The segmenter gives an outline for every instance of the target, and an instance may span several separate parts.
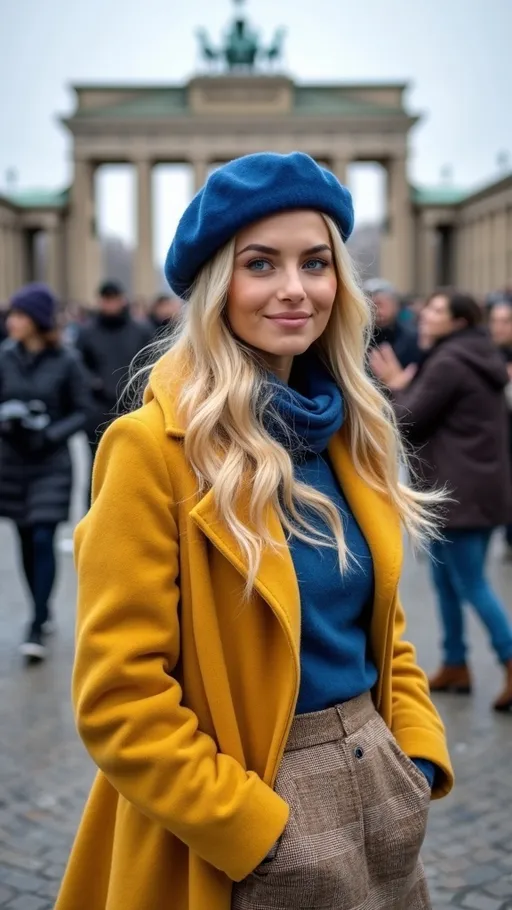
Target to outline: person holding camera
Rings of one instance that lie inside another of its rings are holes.
[[[7,319],[8,339],[0,347],[0,516],[14,522],[19,540],[22,566],[32,600],[32,617],[19,652],[30,661],[40,661],[46,657],[45,636],[50,628],[49,600],[54,585],[56,570],[54,539],[57,525],[67,519],[72,485],[72,467],[68,444],[69,437],[84,427],[89,407],[88,384],[84,369],[75,352],[61,346],[56,328],[56,298],[45,285],[35,283],[22,287],[11,299]]]

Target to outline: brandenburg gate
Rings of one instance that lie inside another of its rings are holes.
[[[403,292],[413,288],[413,217],[407,173],[408,133],[417,120],[404,107],[405,84],[298,84],[278,71],[283,35],[280,29],[269,47],[261,47],[247,20],[237,13],[224,46],[215,49],[204,31],[199,32],[203,59],[209,70],[181,85],[156,85],[151,87],[75,85],[76,110],[62,121],[72,134],[74,175],[70,192],[67,230],[67,297],[77,301],[91,301],[100,278],[99,244],[96,231],[94,177],[96,169],[103,164],[131,163],[136,171],[136,239],[134,255],[133,291],[144,298],[154,293],[155,273],[152,251],[152,168],[161,163],[188,163],[192,168],[195,191],[203,185],[211,166],[248,153],[271,150],[285,153],[296,149],[308,153],[329,167],[345,183],[350,162],[381,162],[387,176],[387,214],[381,250],[381,272]]]

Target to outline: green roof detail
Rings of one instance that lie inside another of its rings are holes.
[[[83,109],[79,109],[71,115],[70,120],[112,119],[158,119],[191,113],[188,103],[188,86],[170,86],[136,90],[124,100],[120,100],[112,104],[100,104]],[[376,103],[360,98],[338,86],[323,86],[294,86],[292,114],[327,115],[351,117],[408,116],[400,105],[392,106]]]
[[[439,186],[437,187],[417,187],[413,188],[413,201],[420,206],[433,206],[458,205],[470,196],[469,191],[451,186]]]
[[[40,189],[29,189],[5,193],[4,195],[7,200],[13,204],[21,208],[46,208],[59,209],[63,208],[68,204],[69,198],[69,190],[64,190],[56,191]]]
[[[346,94],[343,90],[337,87],[295,86],[294,95],[294,112],[309,114],[364,117],[393,116],[407,116],[405,112],[401,106],[388,106],[375,103]]]
[[[159,118],[186,113],[188,109],[186,88],[175,87],[165,89],[142,92],[139,97],[131,98],[113,105],[104,105],[77,111],[71,119],[81,119],[100,118],[105,119],[116,118],[120,119],[145,118]]]

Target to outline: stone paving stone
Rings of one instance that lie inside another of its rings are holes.
[[[462,906],[471,910],[502,910],[503,902],[498,899],[490,898],[483,894],[473,893],[467,895],[462,902]]]
[[[12,530],[0,520],[0,729],[10,731],[6,743],[3,738],[0,760],[0,910],[48,910],[53,904],[62,873],[95,770],[76,734],[70,700],[70,680],[74,640],[75,580],[70,556],[61,554],[58,589],[54,607],[58,632],[49,645],[51,657],[44,666],[25,668],[18,659],[17,648],[26,619],[25,592],[17,574],[17,563]],[[471,615],[468,624],[475,689],[473,697],[441,696],[436,701],[446,726],[458,784],[448,799],[433,802],[423,854],[434,910],[512,910],[512,774],[504,757],[510,754],[512,717],[497,717],[489,708],[501,685],[501,674],[481,628]],[[439,663],[437,619],[425,560],[415,561],[407,555],[401,589],[402,599],[408,616],[408,637],[416,644],[419,663],[431,672]],[[498,541],[490,558],[491,572],[496,588],[510,609],[512,605],[512,565],[500,562]],[[71,528],[64,528],[62,534],[69,536]]]
[[[51,905],[45,900],[41,898],[24,895],[20,895],[6,905],[7,910],[51,910]]]
[[[485,891],[492,896],[512,899],[512,876],[505,877],[502,877],[498,880],[485,885]]]

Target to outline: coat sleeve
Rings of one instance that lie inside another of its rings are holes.
[[[460,366],[455,358],[439,357],[431,357],[408,388],[402,391],[393,391],[391,396],[395,412],[403,430],[412,443],[421,444],[433,433],[443,418],[446,411],[457,395],[460,388]]]
[[[396,610],[393,638],[392,673],[392,717],[391,730],[401,748],[409,757],[425,759],[436,765],[436,775],[432,794],[434,798],[439,798],[447,794],[453,786],[454,778],[446,741],[444,726],[437,711],[430,698],[427,679],[422,669],[418,666],[414,647],[403,638],[406,626],[404,610],[398,599]]]
[[[179,600],[179,544],[171,482],[160,445],[145,422],[130,414],[115,421],[105,433],[96,458],[93,480],[93,507],[77,528],[75,546],[78,583],[77,647],[73,677],[73,694],[78,730],[92,758],[118,792],[142,812],[183,841],[190,849],[234,880],[241,880],[259,864],[285,828],[289,812],[287,804],[254,773],[246,770],[230,756],[219,752],[213,739],[199,729],[197,716],[182,704],[182,688],[172,674],[180,655]]]

